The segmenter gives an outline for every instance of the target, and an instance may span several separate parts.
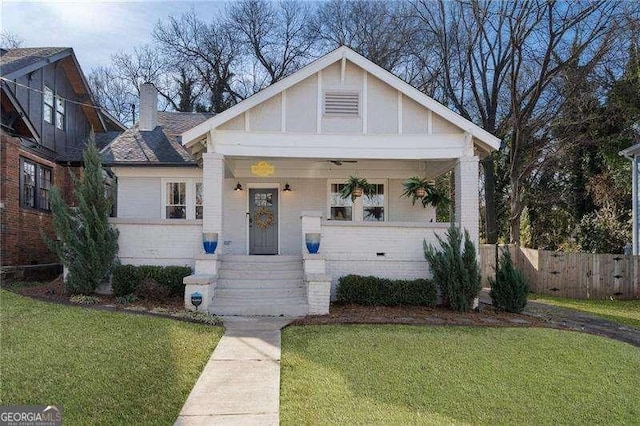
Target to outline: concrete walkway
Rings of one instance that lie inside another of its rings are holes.
[[[174,425],[279,425],[280,353],[280,329],[293,320],[292,318],[246,317],[222,317],[226,332],[221,339],[190,394]]]

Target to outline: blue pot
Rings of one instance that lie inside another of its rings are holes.
[[[305,242],[307,249],[310,254],[314,254],[318,253],[320,244],[321,234],[319,233],[306,233],[305,236]]]
[[[218,241],[218,233],[203,233],[203,246],[205,253],[210,254],[214,254],[217,247]]]

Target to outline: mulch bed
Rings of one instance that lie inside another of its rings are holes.
[[[429,307],[399,306],[393,307],[332,304],[329,315],[319,316],[310,315],[294,321],[291,325],[332,324],[402,324],[425,325],[442,325],[498,327],[535,327],[550,326],[541,319],[525,315],[508,313],[496,310],[493,306],[481,302],[479,310],[465,313],[456,312],[442,307]],[[61,277],[50,282],[36,285],[18,287],[12,290],[22,295],[42,300],[59,303],[70,304],[92,308],[170,316],[184,311],[183,299],[179,296],[160,301],[140,299],[128,304],[118,303],[115,296],[109,295],[97,295],[100,303],[89,305],[83,305],[70,302],[70,297],[64,294]]]
[[[116,296],[110,295],[95,295],[99,299],[98,303],[89,305],[83,304],[72,303],[69,296],[65,294],[62,285],[62,281],[60,277],[48,283],[18,287],[12,290],[21,295],[47,301],[87,307],[95,307],[107,308],[111,310],[117,310],[143,312],[148,312],[158,314],[173,314],[179,312],[184,311],[184,302],[182,297],[172,297],[161,300],[153,300],[139,299],[134,302],[123,304],[118,302]]]
[[[291,325],[334,324],[399,324],[432,325],[488,326],[495,327],[505,326],[512,327],[522,326],[527,327],[539,327],[547,325],[540,320],[523,315],[498,311],[490,305],[480,304],[480,310],[464,313],[457,312],[441,307],[424,307],[404,306],[394,307],[347,305],[331,304],[330,314],[325,316],[309,316],[294,321]]]

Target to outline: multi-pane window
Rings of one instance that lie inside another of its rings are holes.
[[[65,129],[65,100],[60,97],[56,97],[55,102],[56,103],[55,119],[56,119],[55,124],[58,129],[63,130]]]
[[[203,186],[201,182],[196,182],[195,187],[195,218],[198,219],[202,219],[203,217]]]
[[[348,221],[353,220],[353,201],[349,198],[343,199],[340,194],[344,184],[335,183],[331,184],[330,201],[330,220],[346,220]]]
[[[363,195],[363,221],[384,221],[384,184],[374,184],[375,190],[371,196]]]
[[[166,214],[165,218],[170,219],[186,219],[186,182],[171,182],[166,184]]]
[[[49,211],[50,209],[50,192],[53,180],[52,170],[39,164],[21,158],[20,161],[20,195],[21,206]]]
[[[43,114],[44,120],[48,123],[53,123],[54,113],[54,94],[53,90],[46,86],[44,87],[43,102]],[[64,109],[64,104],[63,107]]]

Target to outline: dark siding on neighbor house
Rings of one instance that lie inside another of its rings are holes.
[[[52,89],[56,95],[78,102],[84,101],[77,97],[64,71],[60,60],[17,79],[16,83],[27,86],[38,91],[31,90],[17,85],[11,85],[19,102],[28,114],[31,121],[39,135],[43,145],[61,156],[79,146],[89,137],[91,126],[82,110],[80,105],[70,102],[65,102],[65,130],[56,129],[54,118],[53,123],[45,123],[43,115],[43,93],[45,85]]]

